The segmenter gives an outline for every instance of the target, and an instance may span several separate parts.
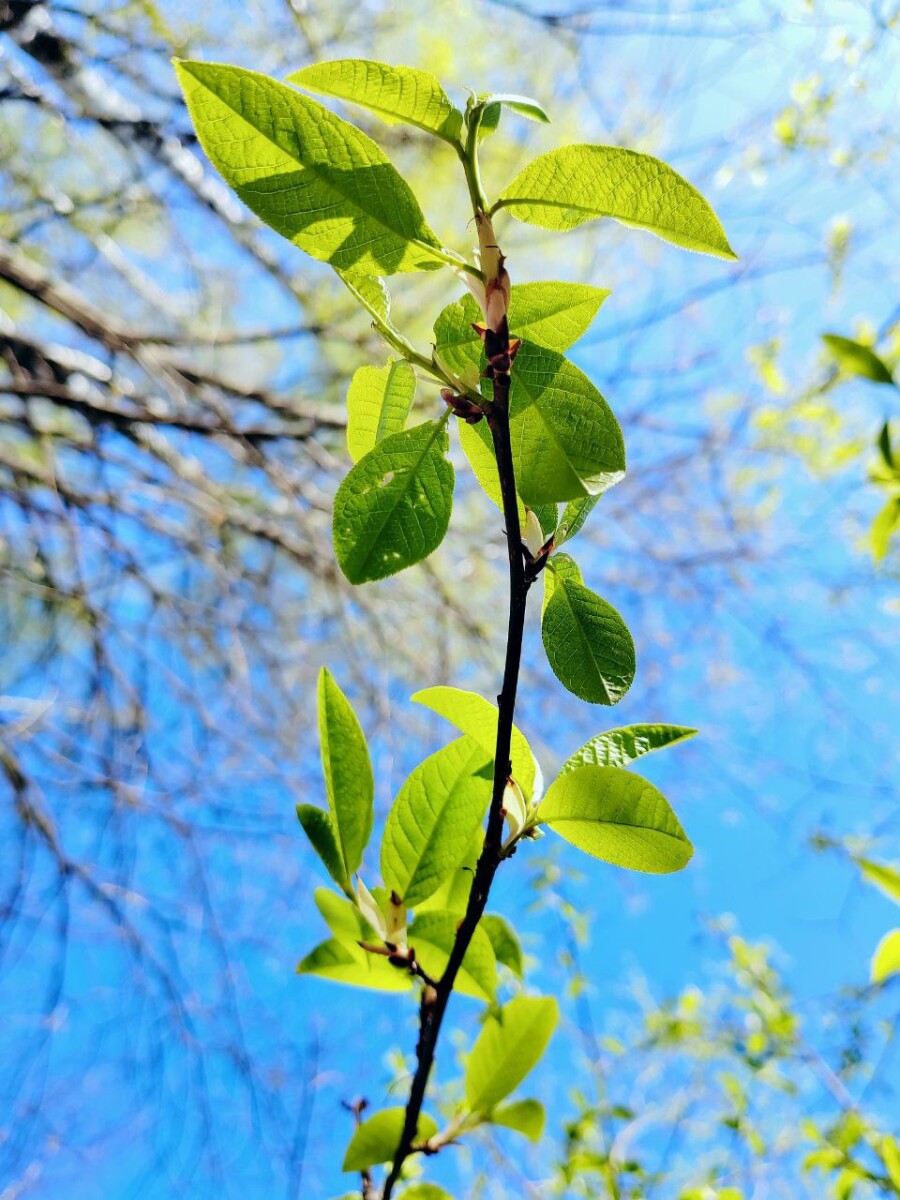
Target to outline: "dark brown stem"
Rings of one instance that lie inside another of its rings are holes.
[[[507,371],[495,373],[493,402],[486,416],[493,440],[500,480],[508,550],[510,587],[506,654],[502,688],[498,700],[498,720],[492,796],[483,850],[477,865],[466,911],[459,925],[447,966],[435,988],[425,987],[420,1008],[420,1033],[416,1050],[417,1064],[410,1091],[401,1140],[383,1189],[382,1200],[389,1200],[415,1143],[417,1127],[435,1057],[441,1026],[459,969],[484,912],[493,880],[502,858],[504,790],[511,773],[511,741],[522,648],[527,595],[530,584],[524,561],[509,429],[509,403],[510,377]],[[503,337],[508,347],[508,335],[504,322]]]

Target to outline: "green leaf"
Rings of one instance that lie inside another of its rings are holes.
[[[497,1108],[492,1111],[489,1118],[491,1123],[512,1129],[523,1134],[534,1143],[540,1141],[545,1127],[546,1115],[543,1105],[535,1099],[522,1099]]]
[[[381,991],[395,992],[408,991],[412,986],[412,978],[407,971],[391,966],[386,957],[369,953],[360,947],[354,947],[335,937],[320,944],[299,963],[296,973],[316,976],[347,985]]]
[[[362,366],[354,373],[347,396],[348,410],[347,441],[349,453],[355,463],[387,436],[403,430],[412,407],[416,389],[415,374],[410,364],[402,360],[393,360],[383,367]]]
[[[583,585],[583,579],[581,571],[577,564],[569,555],[562,553],[554,553],[543,573],[544,583],[544,592],[542,608],[543,614],[555,590],[559,589],[566,581],[577,584]]]
[[[873,956],[871,964],[871,982],[876,983],[882,983],[892,976],[900,973],[900,927],[887,933],[880,941]]]
[[[508,322],[513,335],[550,350],[565,351],[585,333],[610,292],[590,285],[554,281],[517,284],[511,288]],[[437,318],[434,328],[436,348],[441,358],[456,374],[463,376],[467,369],[477,368],[479,374],[486,364],[481,339],[472,326],[476,322],[483,322],[484,317],[473,297],[468,294],[447,306]]]
[[[380,942],[379,936],[352,901],[325,888],[317,888],[314,892],[314,901],[334,937],[343,944],[355,947],[360,940],[371,942]]]
[[[880,1147],[880,1153],[889,1177],[897,1192],[900,1196],[900,1145],[897,1140],[889,1135],[885,1135],[881,1138]]]
[[[229,65],[186,61],[175,66],[195,128],[206,154],[225,180],[255,214],[299,248],[339,269],[376,275],[439,267],[448,257],[429,228],[411,190],[375,142],[313,100],[261,74]]]
[[[621,428],[600,392],[583,372],[561,354],[524,341],[515,360],[510,396],[510,433],[518,490],[526,505],[532,506],[603,493],[622,478],[625,472],[625,451]]]
[[[892,538],[900,529],[900,495],[890,498],[878,513],[873,523],[870,534],[873,557],[876,562],[882,561],[887,555]]]
[[[695,736],[698,731],[690,728],[663,724],[637,724],[606,731],[593,737],[571,756],[562,766],[560,774],[587,765],[626,767],[630,763],[643,755]]]
[[[574,537],[582,528],[591,512],[601,497],[602,493],[596,495],[581,497],[569,502],[566,506],[556,531],[555,544],[558,547]]]
[[[865,879],[877,887],[889,898],[900,904],[900,871],[886,864],[863,858],[854,858]]]
[[[359,1172],[379,1164],[392,1161],[401,1139],[405,1117],[405,1108],[397,1107],[377,1112],[357,1128],[347,1148],[342,1166],[343,1172]],[[427,1141],[438,1132],[437,1125],[431,1117],[421,1113],[416,1129],[416,1142]]]
[[[542,614],[542,640],[553,671],[566,688],[585,701],[609,706],[617,703],[628,690],[634,678],[636,667],[634,642],[628,629],[617,611],[598,595],[573,578],[557,571],[550,596]]]
[[[444,421],[426,423],[386,437],[353,467],[338,489],[334,504],[333,528],[335,548],[340,567],[350,582],[355,584],[382,579],[424,559],[436,549],[447,532],[452,506],[454,470],[445,456],[449,444]]]
[[[502,513],[503,509],[502,495],[493,443],[487,424],[483,422],[472,425],[460,422],[457,427],[461,447],[478,482],[488,497]],[[544,541],[555,530],[559,511],[555,504],[535,506],[534,511],[544,533]],[[526,518],[526,508],[519,497],[518,504],[520,526],[524,536]]]
[[[446,968],[456,936],[461,914],[456,912],[425,911],[417,915],[409,931],[409,943],[415,950],[417,959],[432,978],[440,978]],[[495,995],[497,984],[495,955],[487,934],[478,925],[468,948],[455,984],[455,990],[469,996],[490,1001]]]
[[[692,857],[693,849],[674,813],[663,795],[648,781],[618,767],[585,765],[561,774],[550,787],[538,811],[538,820],[578,848],[613,865],[649,873],[668,873],[682,869]]]
[[[394,66],[363,59],[344,59],[311,65],[288,76],[288,81],[311,91],[352,102],[373,112],[389,124],[404,123],[412,125],[454,144],[458,142],[464,116],[452,103],[437,79],[428,72],[403,66]]]
[[[496,746],[498,711],[495,705],[477,693],[442,685],[417,691],[411,698],[415,702],[423,705],[448,720],[480,745],[493,762]],[[540,790],[542,784],[539,767],[526,739],[519,729],[514,725],[511,742],[512,775],[528,800],[532,799]]]
[[[884,463],[889,470],[896,471],[897,467],[892,446],[890,421],[886,420],[883,424],[878,437],[877,444]]]
[[[478,139],[479,141],[495,133],[499,125],[502,112],[502,105],[498,102],[494,102],[486,105],[483,111],[478,130]]]
[[[558,1021],[558,1007],[555,999],[519,996],[488,1017],[470,1053],[466,1066],[465,1093],[467,1106],[472,1113],[490,1114],[500,1102],[516,1088],[542,1057]]]
[[[848,375],[865,378],[877,383],[894,384],[892,372],[880,357],[867,344],[832,333],[822,335],[822,340],[839,367]]]
[[[535,100],[526,96],[509,93],[493,93],[479,97],[479,102],[487,106],[497,105],[509,108],[531,120],[543,123],[550,123],[550,119],[543,107]]]
[[[374,780],[365,736],[351,705],[327,669],[323,667],[318,679],[318,716],[321,757],[330,814],[347,877],[352,876],[359,866],[372,830],[374,815]]]
[[[393,332],[400,335],[391,322],[391,295],[383,279],[379,277],[351,271],[346,272],[337,270],[336,274],[358,302],[374,317]]]
[[[461,863],[489,805],[492,788],[492,763],[484,749],[470,738],[464,736],[430,756],[414,770],[401,788],[388,817],[381,849],[381,868],[386,887],[397,894],[408,907],[414,907],[433,894]]]
[[[480,925],[484,930],[492,944],[497,962],[503,964],[521,980],[524,975],[524,962],[520,943],[510,924],[501,916],[494,914],[486,914],[481,917]]]
[[[485,831],[480,827],[474,833],[459,865],[435,892],[417,907],[417,913],[428,911],[449,911],[462,915],[466,910],[476,867],[482,851]]]
[[[549,229],[570,230],[590,219],[606,217],[646,230],[679,246],[730,259],[736,258],[716,215],[699,191],[663,162],[651,156],[617,147],[582,144],[562,147],[539,156],[522,171],[504,191],[494,208],[508,208],[517,219]]]
[[[345,867],[337,833],[330,813],[311,804],[297,805],[296,811],[298,819],[312,846],[334,881],[349,895],[352,891],[349,873]]]

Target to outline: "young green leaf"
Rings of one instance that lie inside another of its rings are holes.
[[[873,521],[870,535],[873,557],[876,563],[882,561],[887,555],[891,541],[895,534],[900,532],[900,496],[893,496],[888,499]]]
[[[590,285],[554,281],[517,284],[512,286],[508,316],[510,330],[514,336],[550,350],[564,352],[585,333],[610,292]],[[482,339],[473,328],[473,323],[483,322],[484,316],[474,298],[468,294],[442,310],[434,325],[436,348],[441,358],[460,376],[468,368],[484,369]]]
[[[601,494],[622,478],[625,472],[625,451],[621,428],[600,392],[576,366],[559,353],[525,342],[517,354],[510,395],[510,432],[518,490],[526,505],[532,506]]]
[[[347,985],[380,991],[395,992],[408,991],[412,986],[412,978],[408,972],[392,966],[384,956],[373,954],[336,938],[332,938],[322,943],[302,959],[297,968],[297,974],[311,975]]]
[[[465,1080],[466,1107],[473,1113],[490,1114],[500,1102],[518,1086],[542,1057],[558,1021],[558,1007],[555,999],[519,996],[488,1017],[468,1057]]]
[[[352,876],[361,863],[362,855],[371,834],[374,816],[374,780],[365,736],[351,705],[327,669],[323,667],[318,679],[318,714],[321,758],[330,814],[347,877]]]
[[[401,1140],[406,1110],[402,1106],[377,1112],[357,1128],[347,1147],[342,1166],[343,1172],[358,1172],[392,1160]],[[425,1141],[437,1133],[437,1125],[431,1117],[423,1113],[419,1117],[416,1129],[416,1141]]]
[[[509,93],[491,93],[491,94],[479,97],[479,102],[487,106],[498,105],[509,108],[527,118],[542,123],[550,123],[550,119],[543,107],[535,100],[527,96]]]
[[[484,749],[471,738],[462,737],[429,757],[413,771],[401,788],[388,817],[381,849],[381,868],[386,887],[397,894],[408,907],[415,907],[434,893],[461,863],[488,807],[492,788],[492,762]]]
[[[822,340],[836,363],[846,374],[867,379],[873,382],[884,384],[891,384],[895,383],[891,370],[869,345],[832,333],[822,335]]]
[[[459,912],[428,911],[418,914],[409,931],[409,942],[422,966],[432,978],[440,978],[446,968],[455,941],[460,918]],[[478,999],[493,1000],[497,986],[496,960],[490,940],[480,925],[475,930],[454,987],[458,992]]]
[[[183,61],[175,65],[195,128],[205,152],[226,181],[256,215],[305,252],[343,271],[365,272],[373,275],[436,268],[449,258],[426,223],[413,192],[373,140],[314,101],[262,74],[223,64]]]
[[[436,549],[447,531],[452,505],[455,472],[446,457],[448,439],[444,421],[426,423],[384,438],[350,470],[335,496],[333,523],[334,543],[339,565],[350,582],[355,584],[382,579],[424,559]]]
[[[549,789],[538,811],[538,820],[578,848],[593,856],[623,868],[650,873],[668,873],[682,869],[692,857],[693,849],[674,813],[663,795],[648,781],[618,767],[585,765],[560,774]]]
[[[495,1108],[490,1115],[490,1122],[522,1133],[532,1142],[537,1143],[543,1135],[546,1119],[545,1109],[541,1103],[533,1099],[523,1099]]]
[[[457,427],[461,447],[478,482],[487,496],[502,512],[503,504],[495,453],[491,436],[486,423],[469,424],[460,422]],[[554,504],[536,506],[533,510],[543,530],[543,542],[555,531],[558,518],[558,507]],[[526,508],[519,497],[518,503],[520,526],[524,533],[527,517]]]
[[[366,311],[377,321],[399,336],[391,321],[392,298],[384,280],[377,276],[353,271],[336,270],[337,276]]]
[[[646,230],[681,247],[731,259],[737,258],[716,215],[699,191],[663,162],[651,156],[618,147],[581,144],[562,147],[539,156],[522,171],[503,192],[494,209],[508,208],[517,219],[549,229],[571,230],[589,219],[606,217]]]
[[[458,867],[448,876],[437,890],[417,907],[418,914],[428,911],[448,911],[456,913],[461,916],[466,910],[476,867],[482,851],[485,831],[480,827],[475,832],[467,847]]]
[[[493,761],[496,748],[498,713],[496,706],[477,693],[446,686],[434,686],[415,693],[411,699],[442,716],[478,743]],[[539,767],[526,739],[515,725],[512,732],[511,752],[513,776],[528,800],[539,794],[542,784]]]
[[[452,103],[437,79],[428,72],[403,66],[393,66],[365,59],[344,59],[310,65],[288,76],[288,81],[310,91],[348,101],[370,110],[389,124],[407,123],[453,144],[458,143],[464,116]]]
[[[889,898],[900,904],[900,870],[883,863],[864,858],[854,858],[864,878],[878,888]]]
[[[347,398],[348,410],[347,445],[351,457],[355,463],[387,436],[403,430],[412,407],[416,389],[415,373],[409,363],[395,359],[383,367],[363,366],[357,369],[352,379]]]
[[[432,1183],[419,1181],[406,1188],[399,1197],[399,1200],[453,1200],[449,1193],[439,1186]],[[353,1199],[358,1200],[358,1196]]]
[[[601,497],[602,493],[595,495],[581,497],[571,501],[567,504],[557,527],[554,541],[557,548],[573,538],[581,529]]]
[[[690,728],[663,724],[637,724],[606,731],[593,737],[566,760],[561,769],[561,774],[584,765],[627,767],[630,763],[643,755],[695,736],[698,731]]]
[[[312,805],[304,804],[296,807],[297,817],[313,848],[332,878],[345,893],[352,895],[350,875],[345,866],[335,826],[330,813]]]
[[[524,966],[522,950],[518,938],[509,923],[501,916],[494,914],[486,914],[482,916],[480,924],[491,942],[498,963],[504,964],[520,981],[524,975]]]
[[[314,901],[334,937],[343,944],[355,947],[359,941],[375,942],[379,940],[377,933],[352,901],[326,888],[317,888],[314,892]]]
[[[542,609],[543,614],[555,590],[560,588],[565,581],[577,584],[583,585],[583,577],[579,566],[569,555],[562,553],[556,553],[551,556],[550,562],[543,572],[544,590]]]
[[[872,959],[870,976],[872,982],[877,984],[885,982],[889,978],[894,975],[900,974],[900,928],[888,932],[879,942]]]
[[[550,595],[542,615],[542,640],[553,671],[566,688],[585,701],[609,706],[618,702],[631,686],[636,670],[634,642],[628,629],[618,612],[598,595],[570,576],[557,572]]]

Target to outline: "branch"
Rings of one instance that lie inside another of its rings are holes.
[[[492,796],[483,849],[476,868],[465,914],[460,922],[446,969],[434,988],[426,987],[422,995],[416,1069],[407,1104],[401,1140],[384,1185],[382,1200],[390,1200],[407,1158],[414,1152],[417,1127],[435,1057],[438,1039],[455,980],[479,922],[485,910],[492,883],[503,856],[504,791],[511,774],[511,739],[520,667],[528,589],[534,577],[526,568],[522,544],[517,495],[509,429],[509,407],[511,348],[507,320],[504,314],[496,331],[487,327],[484,337],[489,366],[487,374],[493,379],[493,400],[485,413],[491,433],[499,472],[509,560],[509,602],[506,652],[502,688],[498,698],[498,719]],[[504,273],[500,255],[497,271]]]

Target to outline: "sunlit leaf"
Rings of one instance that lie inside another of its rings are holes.
[[[415,702],[421,704],[442,716],[478,743],[493,760],[496,750],[498,711],[495,705],[477,693],[442,685],[420,690],[410,698]],[[525,737],[517,727],[513,726],[511,745],[512,773],[527,799],[531,799],[541,788],[540,769]]]
[[[614,865],[647,873],[668,873],[682,869],[692,857],[693,849],[677,818],[663,795],[648,781],[622,768],[586,765],[561,773],[548,790],[538,812],[538,820],[584,852]]]
[[[484,914],[479,923],[491,942],[497,961],[512,971],[519,979],[523,979],[524,969],[523,954],[518,938],[507,920],[496,914]]]
[[[360,1171],[392,1160],[401,1140],[405,1116],[405,1108],[397,1107],[380,1111],[361,1123],[348,1144],[342,1166],[343,1172]],[[422,1112],[419,1117],[416,1129],[416,1141],[425,1141],[437,1133],[437,1125],[431,1117]]]
[[[900,927],[887,933],[880,941],[873,956],[871,966],[871,979],[873,983],[882,983],[890,977],[900,973]]]
[[[383,367],[363,366],[357,369],[352,378],[347,397],[348,413],[347,442],[350,455],[355,463],[387,436],[403,430],[413,404],[416,388],[415,374],[409,363],[397,359]]]
[[[412,125],[452,143],[458,142],[464,116],[452,103],[437,79],[426,71],[361,59],[344,59],[310,65],[288,76],[288,81],[311,91],[349,101],[370,110],[389,124],[404,123]]]
[[[558,1021],[558,1007],[555,999],[518,996],[488,1017],[468,1057],[465,1079],[466,1104],[471,1112],[488,1114],[519,1085],[542,1057]]]
[[[455,474],[446,456],[449,441],[443,423],[429,422],[384,438],[350,470],[335,496],[333,521],[334,543],[339,565],[348,579],[355,584],[382,579],[426,558],[441,542],[449,525]]]
[[[322,667],[318,682],[318,714],[321,757],[330,814],[347,875],[352,876],[359,866],[372,830],[374,815],[374,780],[365,736],[351,705],[328,671]]]
[[[409,931],[409,945],[415,949],[417,959],[432,978],[439,979],[446,968],[457,935],[460,913],[428,910],[417,915]],[[485,1000],[493,1000],[497,985],[496,960],[490,940],[480,925],[475,930],[455,983],[455,990],[472,997]]]
[[[556,576],[542,616],[542,639],[552,670],[568,690],[587,702],[611,705],[617,703],[628,690],[634,678],[636,668],[634,642],[628,629],[618,612],[608,603],[573,577],[560,572]]]
[[[490,1123],[518,1131],[534,1143],[538,1142],[543,1135],[546,1119],[546,1115],[543,1105],[535,1099],[524,1099],[494,1108],[490,1115]]]
[[[416,768],[402,786],[388,816],[381,852],[381,868],[386,887],[397,894],[408,906],[414,907],[430,896],[461,863],[490,802],[493,772],[490,756],[476,741],[464,736],[432,755]]]
[[[648,230],[679,246],[731,259],[736,257],[713,210],[700,192],[663,162],[651,156],[616,146],[579,145],[565,146],[537,157],[505,188],[495,208],[507,207],[518,219],[550,229],[569,230],[592,218],[611,217],[625,224]]]
[[[561,773],[586,765],[612,766],[625,767],[638,758],[653,751],[693,737],[698,731],[690,728],[663,724],[638,724],[606,731],[593,737],[566,760],[561,769]]]
[[[379,940],[376,932],[351,900],[326,888],[316,888],[313,896],[316,906],[326,922],[333,936],[342,943],[355,947],[360,940],[374,943]]]
[[[900,870],[883,863],[860,857],[854,860],[859,867],[865,879],[880,889],[889,898],[900,904]]]
[[[264,75],[229,65],[188,61],[175,63],[193,123],[206,154],[236,193],[262,220],[303,250],[343,271],[365,272],[374,275],[439,267],[446,258],[409,187],[374,141],[315,101]]]
[[[392,966],[384,956],[369,953],[360,947],[354,947],[336,938],[331,938],[315,948],[298,964],[297,973],[316,976],[342,984],[374,990],[393,992],[408,991],[412,986],[412,979],[407,971]]]
[[[867,379],[876,383],[889,384],[894,383],[892,372],[885,363],[870,346],[834,333],[827,333],[822,336],[822,340],[837,364],[846,374]]]
[[[498,105],[509,108],[530,119],[542,123],[550,123],[550,119],[543,107],[535,100],[526,96],[510,93],[493,93],[483,96],[479,96],[479,102],[487,106]]]

